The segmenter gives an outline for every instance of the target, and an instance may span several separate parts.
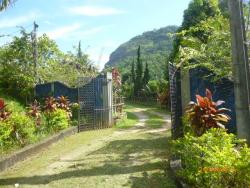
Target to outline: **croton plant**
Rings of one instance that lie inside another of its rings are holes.
[[[41,108],[39,103],[36,99],[32,104],[29,105],[28,110],[28,115],[34,118],[36,123],[36,126],[40,126],[41,122]]]
[[[206,95],[207,96],[203,97],[199,95],[196,95],[196,102],[191,102],[188,106],[186,111],[187,117],[191,124],[191,126],[194,132],[197,136],[201,136],[205,131],[211,128],[221,128],[225,129],[225,125],[230,121],[230,118],[225,112],[230,110],[226,108],[218,108],[224,103],[226,102],[220,100],[216,102],[213,101],[211,91],[208,89],[206,89]]]
[[[8,105],[6,105],[4,100],[0,98],[0,121],[4,121],[5,120],[10,116],[11,112],[7,111],[6,106]]]

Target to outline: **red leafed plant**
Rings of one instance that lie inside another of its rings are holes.
[[[198,136],[200,136],[207,130],[211,128],[222,128],[224,129],[226,124],[230,121],[230,117],[223,112],[229,111],[231,110],[224,108],[217,108],[225,102],[220,100],[216,102],[215,103],[212,99],[212,94],[210,90],[206,88],[206,95],[207,96],[203,97],[199,95],[196,95],[196,103],[194,102],[190,102],[186,111],[187,117],[190,122],[195,134]]]
[[[112,78],[114,83],[116,87],[120,87],[121,85],[121,76],[119,70],[116,68],[112,68]]]
[[[57,108],[57,102],[55,98],[53,97],[48,97],[45,99],[45,103],[44,110],[46,112],[52,112],[56,110]]]
[[[9,112],[6,110],[6,106],[7,106],[4,101],[4,100],[0,98],[0,121],[4,121],[5,120],[10,116],[11,112]]]
[[[57,102],[57,107],[60,109],[62,109],[65,110],[68,114],[70,118],[72,116],[70,107],[70,103],[67,97],[63,96],[59,96],[61,97],[58,97]]]
[[[41,123],[41,109],[40,105],[36,99],[32,104],[29,105],[28,110],[28,115],[34,118],[36,122],[36,124],[38,127]]]

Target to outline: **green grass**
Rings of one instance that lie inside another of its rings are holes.
[[[131,112],[125,112],[127,113],[127,117],[122,118],[124,119],[119,120],[116,126],[115,127],[119,129],[127,129],[133,127],[138,121],[138,117]]]
[[[156,133],[121,131],[117,131],[115,127],[114,129],[108,129],[91,131],[79,133],[64,139],[59,142],[54,144],[47,149],[41,152],[37,155],[16,165],[15,167],[0,174],[0,187],[13,187],[14,183],[19,183],[21,187],[31,188],[32,187],[70,187],[79,187],[88,188],[90,187],[101,188],[105,187],[110,188],[114,187],[135,188],[174,188],[175,186],[173,179],[169,172],[168,166],[170,154],[169,150],[170,130]],[[127,113],[127,119],[119,123],[117,127],[127,128],[137,124],[138,118],[133,113],[134,109],[139,106],[134,105],[126,105],[125,110]],[[150,124],[148,128],[150,129],[160,125],[163,120],[159,117],[149,113],[153,109],[149,107],[141,109],[150,116],[151,121],[145,122]]]
[[[125,109],[141,108],[142,108],[146,110],[150,110],[155,111],[161,113],[169,114],[170,112],[165,108],[160,108],[160,105],[146,105],[139,103],[135,103],[127,102],[125,106]]]
[[[150,111],[146,111],[145,114],[147,114],[149,118],[145,123],[145,125],[151,128],[156,128],[154,129],[161,128],[164,124],[165,123],[162,117],[155,114],[150,113]]]
[[[100,188],[106,187],[145,188],[174,188],[175,184],[171,176],[168,172],[168,163],[169,153],[168,149],[170,132],[163,132],[155,134],[143,133],[128,133],[117,136],[112,136],[113,128],[104,130],[84,132],[67,138],[52,146],[47,150],[32,159],[23,162],[19,164],[14,168],[4,173],[0,174],[0,187],[13,187],[14,183],[19,183],[21,187],[31,188],[32,187],[73,187],[80,187],[87,188],[91,187]],[[52,167],[50,165],[59,161],[59,165]],[[80,152],[80,154],[75,155],[75,151]],[[71,158],[66,155],[73,155]]]

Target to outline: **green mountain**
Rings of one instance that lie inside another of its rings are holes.
[[[177,26],[169,26],[155,30],[146,32],[141,35],[137,36],[133,38],[127,42],[121,45],[111,54],[108,62],[106,63],[105,68],[107,69],[111,67],[118,67],[120,71],[123,75],[125,74],[129,74],[131,69],[131,64],[136,57],[137,49],[140,44],[141,48],[141,52],[143,63],[148,62],[150,71],[150,75],[152,79],[159,79],[164,77],[164,71],[166,66],[167,58],[172,49],[173,43],[173,37],[171,34],[175,33],[178,28]]]

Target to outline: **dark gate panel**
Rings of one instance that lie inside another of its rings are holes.
[[[111,126],[113,121],[112,112],[112,77],[113,76],[109,77],[109,73],[107,76],[99,76],[96,78],[79,78],[78,83],[78,95],[80,108],[79,111],[79,131],[86,129],[96,129],[105,128]]]
[[[79,121],[78,125],[79,127],[79,131],[82,129],[88,129],[94,126],[94,113],[95,99],[94,82],[93,78],[79,78],[78,81],[78,92],[79,110]]]
[[[170,63],[169,64],[169,73],[170,87],[170,91],[171,109],[171,116],[172,128],[171,126],[172,137],[175,139],[180,137],[183,136],[183,129],[182,120],[181,118],[183,114],[182,113],[181,91],[181,86],[180,73],[179,69],[176,68],[176,66]]]

